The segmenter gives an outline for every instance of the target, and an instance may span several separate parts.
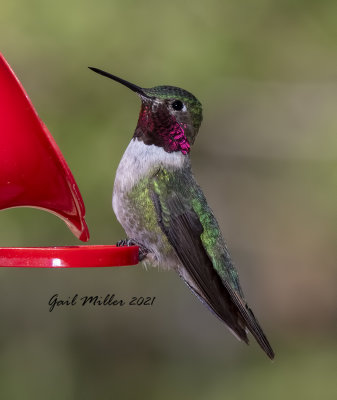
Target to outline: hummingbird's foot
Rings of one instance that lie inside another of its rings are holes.
[[[139,262],[143,261],[147,255],[150,251],[143,245],[141,243],[134,239],[127,238],[119,241],[116,244],[117,247],[128,246],[138,246],[139,248]]]

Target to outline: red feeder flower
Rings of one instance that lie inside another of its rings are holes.
[[[77,238],[83,241],[89,241],[89,232],[85,220],[85,208],[81,194],[74,178],[61,152],[49,131],[39,117],[23,87],[0,52],[0,210],[13,207],[23,206],[40,208],[56,215],[62,219]],[[79,246],[77,247],[28,248],[0,248],[0,266],[63,267],[132,265],[138,262],[138,246],[118,248],[114,246]]]

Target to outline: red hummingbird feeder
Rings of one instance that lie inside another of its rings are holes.
[[[52,136],[38,115],[22,85],[0,52],[0,210],[15,207],[32,207],[41,209],[60,217],[78,239],[85,242],[89,240],[89,231],[85,221],[85,206],[77,184],[60,150]],[[122,247],[103,245],[80,246],[12,248],[8,247],[0,248],[0,267],[62,267],[101,267],[134,265],[138,263],[138,246]]]

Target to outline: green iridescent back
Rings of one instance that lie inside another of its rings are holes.
[[[166,213],[166,201],[173,195],[178,195],[181,201],[182,208],[176,211],[183,214],[187,210],[192,210],[196,213],[203,228],[201,239],[203,245],[212,262],[214,268],[222,279],[227,281],[233,289],[239,293],[243,299],[243,295],[239,281],[238,274],[232,262],[224,241],[221,231],[212,211],[208,205],[205,197],[201,189],[195,180],[190,169],[186,170],[177,170],[167,169],[162,167],[159,174],[157,168],[152,176],[141,179],[128,195],[129,200],[132,201],[132,206],[137,210],[136,214],[140,220],[134,221],[135,225],[139,225],[138,230],[145,229],[155,242],[158,235],[164,236],[163,232],[159,229],[154,204],[150,194],[152,190],[157,194],[160,200],[163,211],[163,223],[168,225],[173,215]],[[168,243],[166,237],[163,237],[161,251],[164,255],[173,250]],[[165,222],[165,216],[169,219]]]

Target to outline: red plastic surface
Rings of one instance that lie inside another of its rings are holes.
[[[37,207],[53,213],[64,220],[75,236],[86,242],[89,238],[89,232],[84,218],[85,214],[85,208],[80,192],[73,176],[60,150],[46,127],[40,119],[24,89],[5,59],[0,52],[0,210],[5,208],[21,206]]]
[[[91,246],[48,247],[6,248],[0,248],[0,267],[14,267],[47,268],[70,268],[93,267],[105,267],[135,265],[138,263],[138,246],[122,247],[103,245],[93,245]]]

